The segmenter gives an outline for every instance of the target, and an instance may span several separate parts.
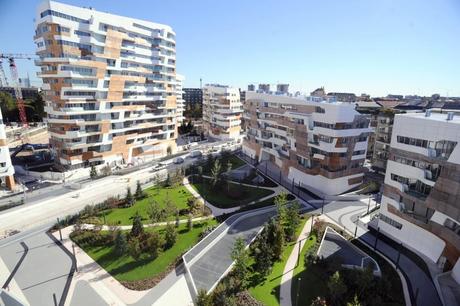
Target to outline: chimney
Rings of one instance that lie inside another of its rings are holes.
[[[447,117],[447,121],[449,121],[453,120],[454,114],[454,112],[448,112]]]

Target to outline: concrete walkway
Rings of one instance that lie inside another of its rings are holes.
[[[196,198],[203,204],[210,208],[213,216],[219,216],[225,214],[231,213],[237,211],[242,208],[242,206],[238,206],[230,208],[225,209],[216,207],[207,201],[192,187],[188,179],[188,177],[184,177],[183,184],[192,195]],[[280,186],[274,187],[265,187],[259,186],[259,188],[270,190],[274,190],[274,194],[264,197],[256,201],[252,201],[246,205],[251,205],[256,203],[262,201],[269,199],[276,196],[282,192],[286,191],[284,187]],[[255,188],[256,186],[248,184],[241,184],[241,185]],[[237,182],[230,181],[235,184],[240,184]],[[202,177],[209,178],[207,175]]]
[[[312,218],[309,218],[305,224],[298,238],[297,237],[296,245],[293,249],[286,263],[281,280],[280,289],[280,306],[292,306],[291,294],[292,280],[293,274],[296,267],[299,254],[299,248],[298,244],[300,243],[300,251],[302,250],[310,233]],[[301,257],[300,260],[304,260]]]
[[[160,226],[165,226],[169,223],[175,224],[176,221],[168,221],[166,222],[160,222],[152,224],[144,224],[143,227],[146,228]],[[193,217],[192,222],[207,220],[215,217],[211,215],[207,216],[194,218]],[[132,227],[132,225],[114,225],[117,229],[124,230],[130,230]],[[82,224],[82,228],[85,229],[92,229],[96,227],[96,225],[94,224]],[[106,231],[110,230],[113,226],[103,225],[100,230]],[[183,224],[188,222],[188,219],[180,219],[178,224]]]

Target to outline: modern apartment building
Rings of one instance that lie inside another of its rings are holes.
[[[457,263],[456,270],[457,282],[460,282],[460,264],[458,260],[460,252],[460,117],[450,113],[432,113],[428,111],[425,113],[395,114],[391,142],[390,156],[387,162],[384,191],[381,204],[378,226],[381,231],[406,245],[423,254],[441,267],[449,269]]]
[[[5,130],[5,126],[3,122],[1,110],[0,111],[0,183],[2,186],[4,182],[7,189],[12,190],[15,188],[15,184],[14,175],[15,171],[10,158],[10,152],[7,143],[7,138]]]
[[[100,12],[90,8],[83,8],[45,0],[38,7],[35,20],[36,30],[35,41],[39,58],[36,63],[42,70],[37,74],[43,79],[43,89],[45,93],[47,120],[49,127],[50,141],[59,162],[66,170],[94,164],[107,163],[129,162],[139,157],[146,158],[159,157],[176,150],[177,120],[177,95],[175,32],[168,26],[141,20]]]
[[[185,106],[185,101],[183,97],[184,93],[183,88],[183,82],[185,79],[184,75],[176,74],[176,82],[175,86],[176,94],[176,106],[177,104],[176,112],[177,116],[176,119],[178,123],[182,123],[185,118],[184,116]]]
[[[391,109],[385,109],[378,113],[377,120],[377,124],[375,130],[375,141],[374,150],[372,158],[372,167],[378,171],[385,172],[388,158],[389,158],[391,141],[394,119],[395,111]]]
[[[241,139],[241,116],[243,111],[238,88],[214,84],[203,86],[203,118],[204,128],[210,137],[222,140],[237,140]]]
[[[369,119],[356,111],[354,104],[337,102],[333,100],[324,100],[320,97],[294,97],[271,95],[252,92],[247,92],[244,108],[244,119],[247,136],[243,143],[243,152],[252,158],[261,161],[268,160],[280,168],[284,177],[295,183],[322,195],[337,195],[358,186],[362,183],[365,170],[363,166],[368,143],[368,136],[372,130],[369,127]]]
[[[183,90],[184,92],[183,97],[185,101],[186,107],[190,106],[192,108],[197,104],[202,105],[203,101],[203,93],[201,88],[184,88]]]

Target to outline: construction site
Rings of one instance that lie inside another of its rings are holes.
[[[8,54],[0,53],[0,92],[12,97],[16,105],[19,121],[13,123],[8,117],[6,121],[2,115],[0,130],[0,146],[5,148],[0,155],[0,196],[14,195],[15,193],[24,192],[39,188],[42,181],[37,175],[30,175],[31,171],[35,172],[55,170],[53,167],[54,160],[49,147],[49,138],[46,123],[40,122],[44,118],[38,117],[33,118],[33,121],[28,119],[24,97],[31,98],[40,94],[38,88],[30,88],[30,84],[21,84],[18,73],[17,60],[33,60],[35,56],[23,54]],[[10,77],[8,78],[5,71],[4,66],[9,66]],[[4,104],[1,110],[5,109]]]

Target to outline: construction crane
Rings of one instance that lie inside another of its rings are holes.
[[[15,95],[17,100],[17,105],[19,113],[20,120],[23,126],[28,126],[28,124],[22,92],[19,81],[19,78],[16,64],[14,59],[26,59],[31,60],[35,55],[21,54],[8,54],[0,53],[0,61],[3,59],[8,59],[10,70],[12,82],[15,91]],[[6,83],[6,77],[2,67],[0,69],[0,79],[4,78]],[[1,61],[0,64],[1,66]]]

